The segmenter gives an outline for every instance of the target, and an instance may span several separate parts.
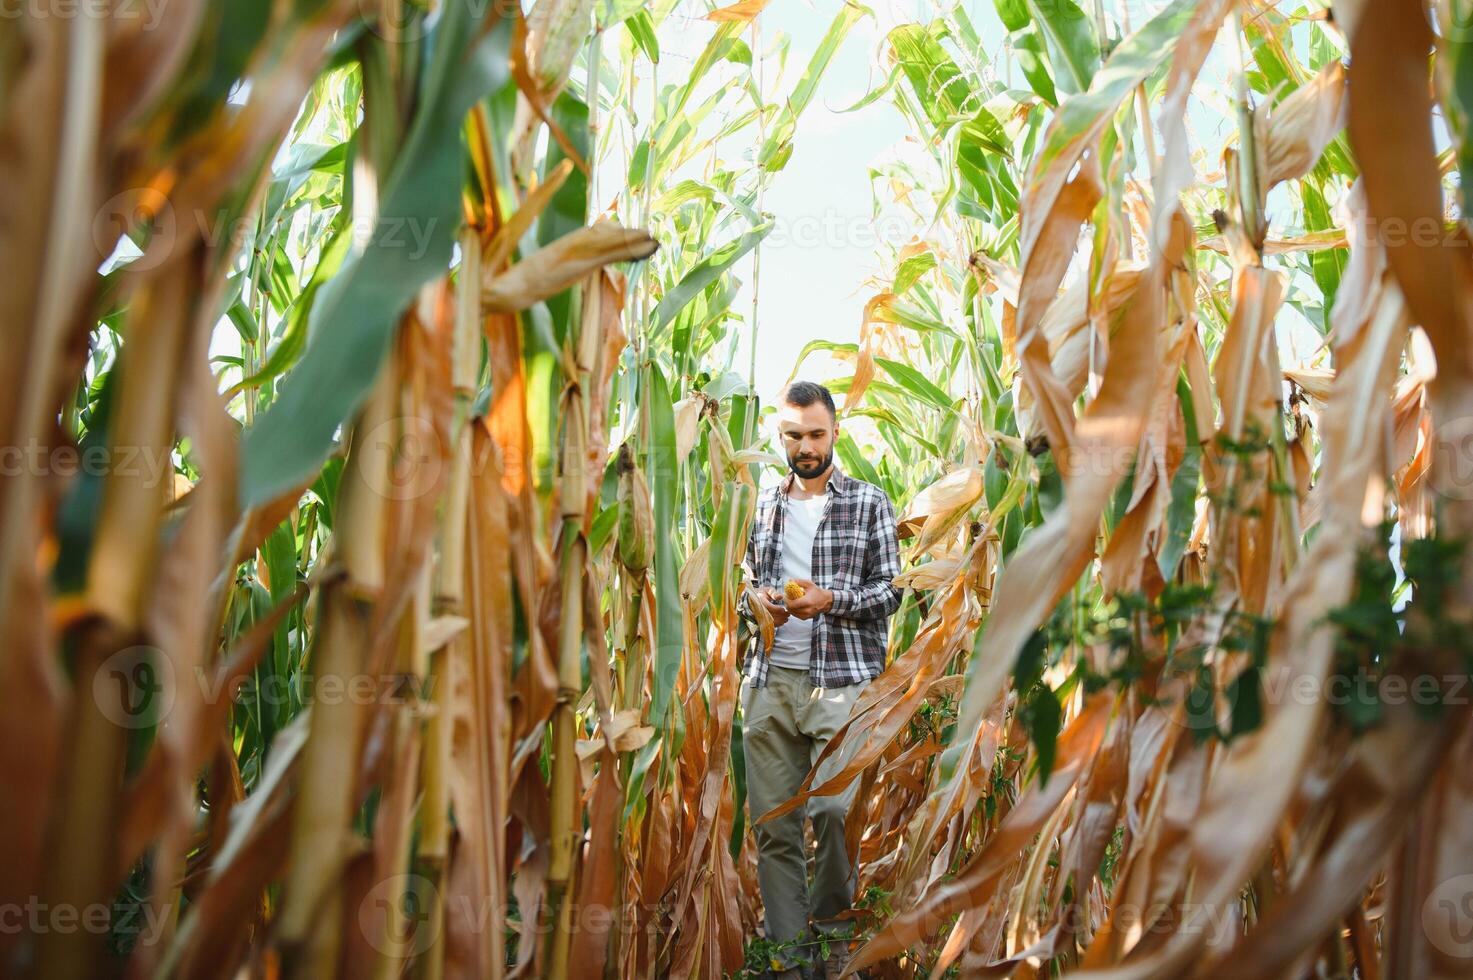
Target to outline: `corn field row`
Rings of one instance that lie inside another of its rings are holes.
[[[856,341],[786,345],[781,312],[752,302],[774,216],[763,200],[804,144],[826,70],[874,10],[846,0],[811,50],[790,50],[783,3],[601,0],[166,0],[30,1],[0,22],[0,610],[0,976],[727,977],[766,963],[738,715],[745,549],[759,487],[777,471],[753,374],[758,357],[841,364],[839,464],[896,502],[905,564],[888,657],[836,741],[854,754],[840,773],[789,802],[860,786],[846,829],[860,868],[855,970],[877,977],[1473,977],[1473,550],[1473,259],[1461,188],[1473,175],[1473,3],[1357,0],[915,3],[880,35],[873,89],[844,111],[899,113],[908,151],[872,173],[877,204],[914,218],[914,237],[882,248]]]

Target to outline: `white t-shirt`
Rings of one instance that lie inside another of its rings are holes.
[[[781,563],[784,584],[789,579],[811,579],[813,546],[817,528],[825,513],[829,497],[825,494],[804,499],[788,498],[783,522]],[[808,670],[811,655],[813,621],[790,616],[786,622],[776,630],[770,661],[774,666]]]

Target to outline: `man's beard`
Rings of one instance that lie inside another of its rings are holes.
[[[796,456],[788,455],[788,462],[791,470],[799,477],[803,479],[813,479],[825,472],[831,464],[833,459],[833,450],[820,459],[811,459],[800,462]]]

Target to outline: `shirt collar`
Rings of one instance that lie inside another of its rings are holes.
[[[848,492],[850,480],[841,470],[835,461],[826,484],[826,489],[843,496]],[[794,482],[797,478],[795,473],[790,472],[779,485],[779,491],[784,498],[789,495]]]

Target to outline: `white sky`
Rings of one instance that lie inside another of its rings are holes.
[[[798,354],[811,339],[857,342],[863,305],[876,289],[866,287],[866,279],[884,273],[877,250],[877,235],[897,233],[895,222],[873,222],[869,170],[905,136],[906,127],[900,114],[886,98],[853,113],[834,112],[858,102],[871,87],[882,82],[889,67],[883,51],[883,36],[899,21],[913,19],[923,5],[897,2],[872,6],[881,22],[862,17],[841,47],[799,126],[793,156],[765,193],[764,209],[784,220],[764,244],[758,306],[757,392],[769,404],[793,371]],[[801,0],[774,0],[767,20],[793,35],[789,75],[795,76],[830,24],[832,4],[809,4]],[[818,351],[804,363],[803,377],[819,381],[852,373],[851,368]],[[908,17],[894,7],[911,6]]]
[[[771,177],[761,207],[775,217],[775,229],[761,245],[756,389],[764,403],[771,403],[790,375],[802,346],[814,339],[856,342],[863,304],[874,291],[864,281],[883,272],[875,237],[883,232],[908,238],[892,219],[873,222],[869,170],[903,139],[907,130],[899,112],[884,99],[851,114],[834,111],[854,104],[884,79],[889,67],[882,41],[892,26],[927,16],[929,5],[915,0],[868,3],[876,18],[861,17],[837,52],[799,124],[792,155],[784,169]],[[779,81],[776,56],[768,57],[765,80],[769,101],[779,102],[793,87],[839,9],[835,0],[773,0],[762,16],[762,44],[770,48],[779,31],[792,37],[787,66]],[[661,83],[688,64],[708,41],[715,25],[685,14],[683,6],[661,26]],[[806,361],[802,376],[818,381],[850,374],[853,369],[818,351]],[[746,317],[751,309],[752,262],[744,259],[736,268],[743,287],[732,306]],[[734,369],[746,374],[749,337],[743,337]],[[742,136],[756,142],[755,128]],[[728,151],[734,155],[745,148],[736,145]]]

